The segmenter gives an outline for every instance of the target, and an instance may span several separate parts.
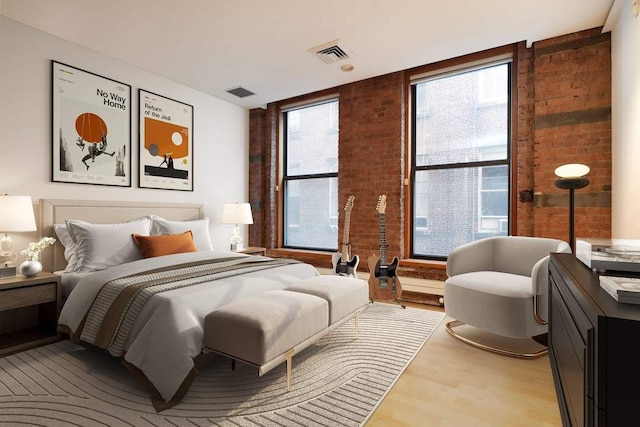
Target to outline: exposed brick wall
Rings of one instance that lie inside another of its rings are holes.
[[[536,203],[518,201],[515,206],[517,228],[514,234],[561,238],[566,240],[568,236],[566,191],[555,188],[553,170],[563,163],[580,162],[591,166],[590,186],[577,192],[589,193],[576,198],[576,236],[610,236],[611,210],[601,196],[610,192],[611,172],[611,126],[610,117],[611,95],[610,34],[600,34],[600,28],[537,42],[528,50],[523,42],[517,45],[517,66],[516,147],[516,192],[532,190],[539,194],[556,196],[562,202],[555,206],[538,202],[542,199],[536,195]],[[360,269],[367,271],[366,260],[369,255],[379,252],[379,224],[376,209],[378,195],[387,194],[386,225],[389,257],[404,257],[405,188],[403,184],[405,161],[408,72],[398,72],[287,100],[287,103],[338,93],[340,97],[339,140],[339,201],[344,204],[349,194],[355,196],[350,232],[353,252],[361,257]],[[277,195],[275,191],[278,136],[278,103],[272,103],[264,110],[252,110],[250,135],[252,159],[259,159],[253,149],[262,146],[263,167],[250,170],[251,200],[261,207],[261,230],[258,236],[250,229],[250,245],[277,248]],[[445,275],[443,266],[421,267],[419,263],[411,262],[401,268],[400,274],[443,280]],[[323,267],[329,267],[327,255],[303,253],[304,260]],[[343,219],[341,215],[338,236],[342,237]],[[280,256],[289,256],[286,251],[273,251]],[[253,121],[264,120],[262,127]]]
[[[250,110],[249,155],[249,198],[253,214],[254,224],[249,226],[249,245],[270,248],[277,247],[277,200],[276,196],[277,174],[278,109],[276,105],[272,105],[265,109],[258,108]]]
[[[352,244],[352,252],[360,256],[362,268],[366,268],[366,258],[372,254],[379,252],[379,215],[376,209],[379,195],[386,195],[386,210],[385,215],[388,261],[395,256],[402,258],[404,245],[403,235],[404,213],[403,205],[404,197],[403,177],[404,173],[404,122],[405,118],[404,85],[404,73],[398,72],[346,85],[340,88],[339,178],[339,200],[346,201],[349,195],[355,196],[352,218],[350,229],[350,240]],[[344,223],[340,223],[340,237],[342,237]]]
[[[268,201],[264,199],[265,183],[265,168],[269,165],[265,163],[266,151],[263,146],[265,142],[265,110],[261,109],[253,109],[250,111],[249,130],[250,139],[249,142],[249,201],[251,205],[254,222],[254,224],[249,226],[249,246],[261,246],[271,226],[264,221],[263,209],[269,206]],[[263,203],[267,201],[266,205]]]
[[[553,207],[548,203],[540,203],[534,210],[534,235],[568,239],[567,191],[556,188],[554,171],[557,166],[568,163],[584,163],[592,168],[588,176],[591,185],[576,191],[575,232],[576,237],[610,237],[611,225],[611,206],[597,206],[603,198],[610,197],[611,181],[611,46],[609,33],[600,34],[600,29],[593,29],[537,42],[533,45],[535,100],[535,122],[534,171],[535,191],[542,194],[560,193],[565,195],[562,205]]]
[[[534,144],[535,138],[534,131],[535,109],[534,73],[534,63],[531,49],[526,49],[525,42],[518,44],[517,79],[518,102],[517,109],[517,141],[516,176],[517,181],[515,187],[518,195],[523,191],[534,191]],[[533,204],[529,202],[521,202],[518,196],[516,204],[517,229],[515,234],[525,236],[533,236]]]
[[[278,148],[279,134],[278,130],[279,116],[279,112],[276,105],[272,104],[267,107],[265,119],[266,125],[265,135],[266,139],[264,144],[265,156],[265,163],[269,167],[263,172],[264,182],[263,197],[267,204],[263,209],[263,220],[266,228],[263,242],[259,246],[263,246],[269,248],[277,247],[277,220],[278,212],[277,193],[276,189],[279,183],[277,174],[278,160]]]

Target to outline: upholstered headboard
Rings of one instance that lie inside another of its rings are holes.
[[[177,220],[184,221],[204,218],[204,204],[188,203],[111,201],[40,199],[40,229],[43,236],[56,237],[54,231],[54,224],[61,224],[67,219],[76,219],[94,223],[115,223],[124,222],[138,218],[142,216],[154,214],[170,220]],[[55,271],[64,269],[67,265],[64,256],[64,247],[57,241],[52,250],[42,251],[41,260],[44,271]]]

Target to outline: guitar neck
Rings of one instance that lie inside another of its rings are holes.
[[[386,256],[386,250],[387,246],[386,237],[385,214],[380,212],[379,216],[380,238],[380,265],[387,265]]]
[[[350,260],[350,246],[349,239],[350,217],[350,211],[347,211],[345,216],[342,245],[342,257],[345,262]]]

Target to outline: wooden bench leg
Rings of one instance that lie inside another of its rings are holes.
[[[285,354],[286,361],[287,381],[287,392],[290,391],[291,378],[292,358],[295,352],[294,349],[289,349]]]

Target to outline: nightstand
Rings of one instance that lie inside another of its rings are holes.
[[[56,331],[61,299],[61,287],[60,276],[46,272],[42,272],[32,277],[17,276],[0,279],[0,356],[37,346],[56,341],[58,336]]]
[[[241,253],[253,255],[259,255],[266,256],[266,248],[262,247],[248,247],[243,250],[239,251]]]

